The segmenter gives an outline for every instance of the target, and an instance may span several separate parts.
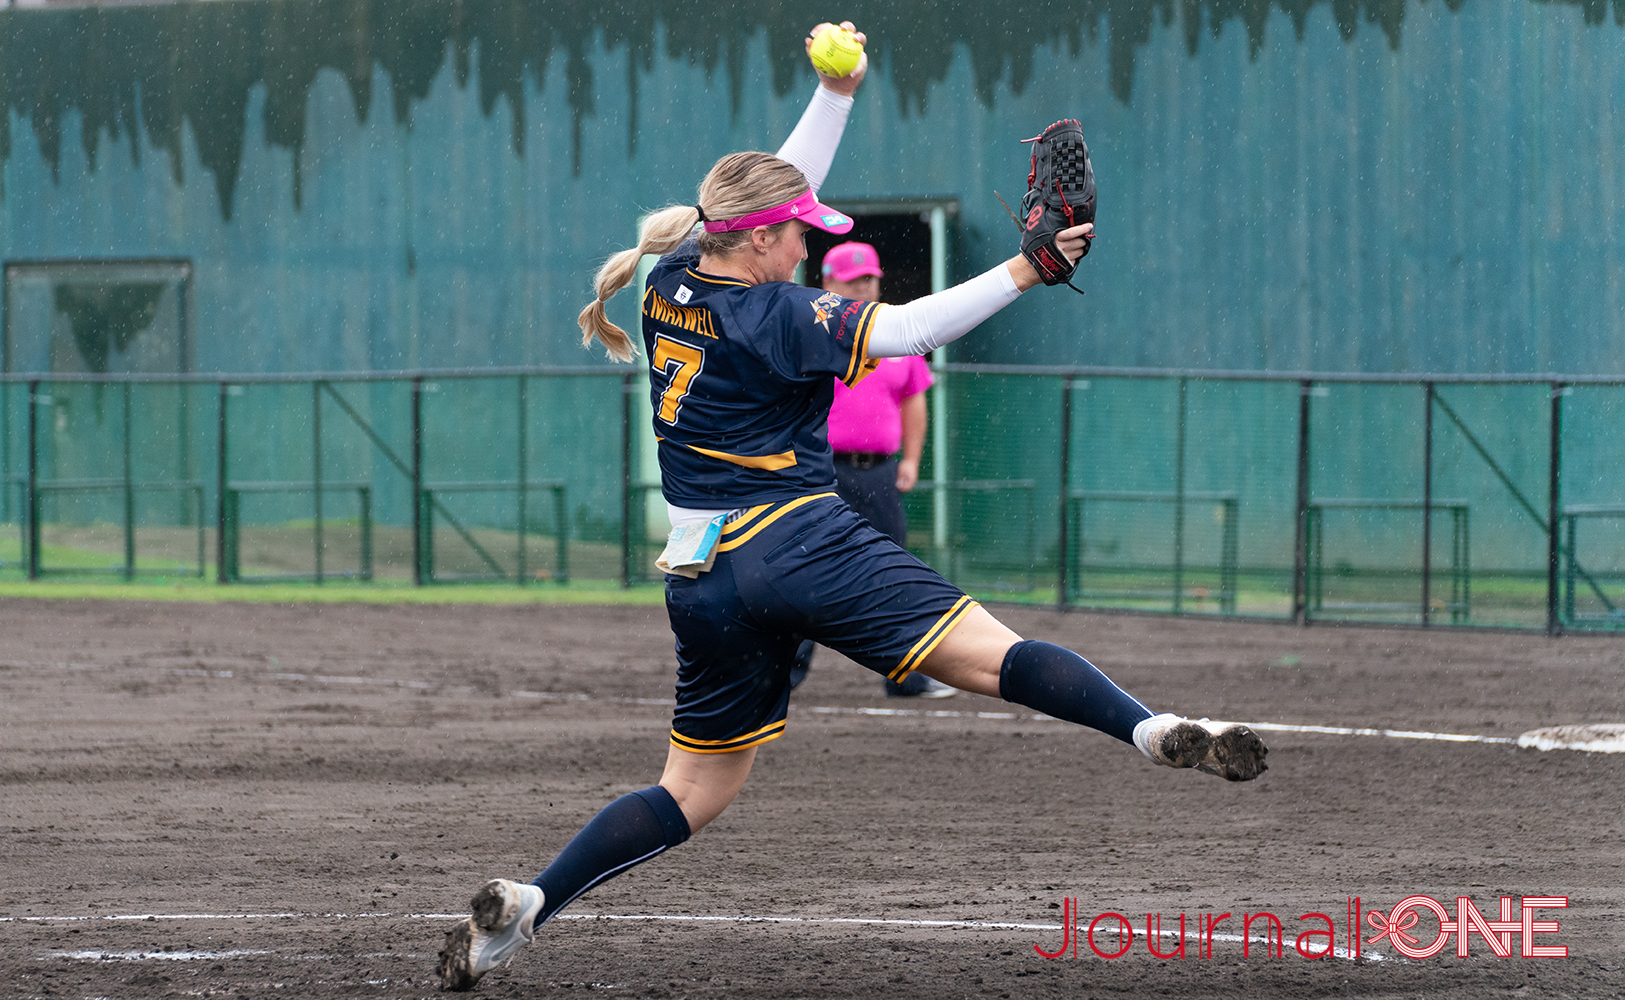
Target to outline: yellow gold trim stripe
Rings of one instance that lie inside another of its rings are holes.
[[[786,725],[787,720],[781,719],[770,723],[754,731],[731,738],[719,740],[706,740],[684,736],[673,730],[672,735],[686,743],[701,746],[720,746],[754,738],[776,728],[781,729]]]
[[[916,668],[952,630],[972,608],[978,607],[979,603],[963,595],[922,637],[893,671],[887,676],[890,681],[899,682]]]
[[[801,506],[821,498],[837,496],[834,491],[801,497],[786,503],[771,514],[763,518],[741,536],[722,543],[717,546],[718,551],[729,551],[746,543],[759,532],[785,514]]]
[[[774,506],[770,503],[756,506],[747,509],[736,519],[725,524],[721,530],[721,534],[726,535],[741,529],[750,523],[758,516]]]
[[[865,356],[868,330],[872,325],[873,318],[878,312],[879,303],[869,303],[859,318],[853,340],[852,352],[848,367],[842,381],[849,386],[854,384],[865,360]]]
[[[760,745],[782,736],[786,725],[786,720],[780,720],[754,732],[727,740],[699,740],[684,736],[672,730],[670,734],[670,744],[689,752],[713,754],[734,752]]]
[[[796,466],[798,462],[794,451],[762,456],[742,456],[673,441],[668,443],[676,444],[702,454],[744,467],[775,471]],[[667,439],[657,438],[658,442],[667,443]]]
[[[858,369],[854,374],[852,385],[856,386],[867,374],[866,369],[872,372],[875,362],[868,356],[868,344],[880,312],[886,305],[882,303],[876,303],[875,307],[868,314],[867,321],[862,328],[859,349],[860,360]]]
[[[860,315],[854,331],[853,339],[852,354],[844,381],[849,385],[853,382],[862,366],[863,358],[864,331],[876,310],[876,305],[871,303]]]
[[[750,283],[742,281],[730,280],[709,277],[699,274],[690,268],[685,270],[687,274],[693,277],[697,280],[719,285],[736,285],[742,287],[751,287]]]

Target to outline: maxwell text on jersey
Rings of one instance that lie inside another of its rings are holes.
[[[646,293],[643,303],[643,314],[656,321],[715,339],[719,339],[714,330],[714,321],[711,311],[704,307],[692,307],[678,306],[668,301],[651,287]]]

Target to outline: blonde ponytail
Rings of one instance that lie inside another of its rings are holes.
[[[584,348],[596,339],[604,345],[612,359],[629,363],[638,351],[626,332],[608,320],[604,304],[635,277],[640,259],[647,254],[664,255],[676,249],[693,231],[701,216],[697,206],[670,206],[644,218],[637,247],[613,254],[598,270],[594,281],[596,298],[577,315]],[[705,207],[707,219],[734,219],[794,200],[809,189],[806,179],[793,165],[763,152],[744,152],[727,155],[715,164],[699,188],[700,205]],[[698,234],[701,254],[724,257],[750,241],[749,229],[731,232]]]
[[[603,306],[613,295],[632,281],[642,256],[648,254],[663,255],[676,249],[699,222],[699,212],[695,206],[672,206],[646,217],[641,225],[638,246],[612,255],[600,268],[594,280],[596,298],[578,314],[578,324],[583,331],[582,346],[589,347],[595,338],[603,344],[611,357],[617,361],[631,362],[637,352],[631,339],[626,332],[608,320]]]

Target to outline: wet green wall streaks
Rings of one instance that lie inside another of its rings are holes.
[[[305,142],[305,105],[318,72],[329,68],[345,76],[359,117],[369,110],[375,63],[391,82],[394,121],[405,125],[450,54],[459,86],[467,86],[477,52],[480,110],[489,116],[499,96],[507,99],[515,151],[523,154],[526,82],[543,79],[555,55],[566,60],[565,100],[573,115],[578,156],[582,120],[596,109],[595,74],[587,54],[595,41],[630,54],[625,82],[631,109],[629,139],[635,144],[639,76],[652,70],[660,21],[664,57],[701,65],[709,75],[725,63],[732,107],[737,113],[746,79],[745,50],[761,31],[766,33],[774,94],[782,96],[809,73],[793,42],[807,30],[802,4],[722,1],[666,18],[667,5],[624,0],[601,5],[536,3],[525,0],[259,0],[252,2],[164,5],[0,14],[0,100],[35,129],[43,156],[59,171],[64,117],[78,111],[81,143],[94,169],[104,130],[112,139],[144,127],[152,144],[168,151],[179,182],[182,121],[196,132],[200,161],[214,173],[223,212],[229,219],[243,148],[250,89],[265,86],[264,132],[268,143],[297,151]],[[1250,55],[1258,55],[1272,9],[1287,15],[1301,40],[1309,11],[1326,0],[1092,0],[1025,5],[1017,19],[1000,3],[942,4],[918,1],[858,5],[855,13],[878,40],[872,56],[889,69],[901,107],[924,113],[930,90],[944,80],[954,48],[965,45],[971,56],[978,98],[990,105],[1001,82],[1020,95],[1033,81],[1034,50],[1059,43],[1075,59],[1085,39],[1107,38],[1113,94],[1126,103],[1131,97],[1136,52],[1149,43],[1153,24],[1182,23],[1186,50],[1195,57],[1205,34],[1215,38],[1233,21],[1244,26]],[[1342,38],[1353,39],[1362,20],[1379,28],[1395,48],[1400,43],[1406,0],[1333,0],[1328,4]],[[1609,0],[1584,0],[1586,20],[1601,22]],[[10,120],[0,120],[0,158],[11,154]],[[1613,0],[1615,19],[1625,24],[1625,0]],[[1467,0],[1442,0],[1454,11]]]
[[[1102,187],[1101,239],[1086,265],[1089,299],[1034,294],[956,349],[958,359],[1260,369],[1625,371],[1625,179],[1615,107],[1625,107],[1625,4],[1516,0],[1243,3],[1108,0],[1021,8],[981,1],[947,5],[858,3],[853,12],[874,35],[875,67],[826,190],[831,197],[957,196],[955,266],[962,275],[990,266],[1013,248],[994,190],[1016,193],[1025,169],[1018,140],[1063,114],[1084,120]],[[208,370],[299,370],[586,362],[572,331],[593,264],[629,238],[640,209],[684,199],[714,157],[733,148],[775,148],[797,117],[813,80],[800,53],[801,7],[727,2],[664,18],[647,2],[580,7],[516,2],[267,0],[0,13],[0,152],[4,166],[0,249],[7,259],[165,257],[195,262],[197,367]],[[13,365],[39,364],[17,346]]]

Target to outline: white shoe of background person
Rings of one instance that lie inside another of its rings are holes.
[[[1133,743],[1146,757],[1161,765],[1177,768],[1192,768],[1233,781],[1253,780],[1268,769],[1265,761],[1268,751],[1260,737],[1245,725],[1229,723],[1213,723],[1208,720],[1188,720],[1176,715],[1165,713],[1140,721],[1133,730]]]
[[[956,689],[921,673],[916,672],[911,674],[900,683],[887,680],[884,685],[886,697],[908,697],[934,699],[951,697],[958,693]]]
[[[471,914],[452,928],[439,955],[438,971],[443,989],[454,991],[470,990],[483,975],[512,957],[534,938],[533,922],[544,903],[544,894],[538,886],[497,879],[488,882],[479,889],[471,901]]]

